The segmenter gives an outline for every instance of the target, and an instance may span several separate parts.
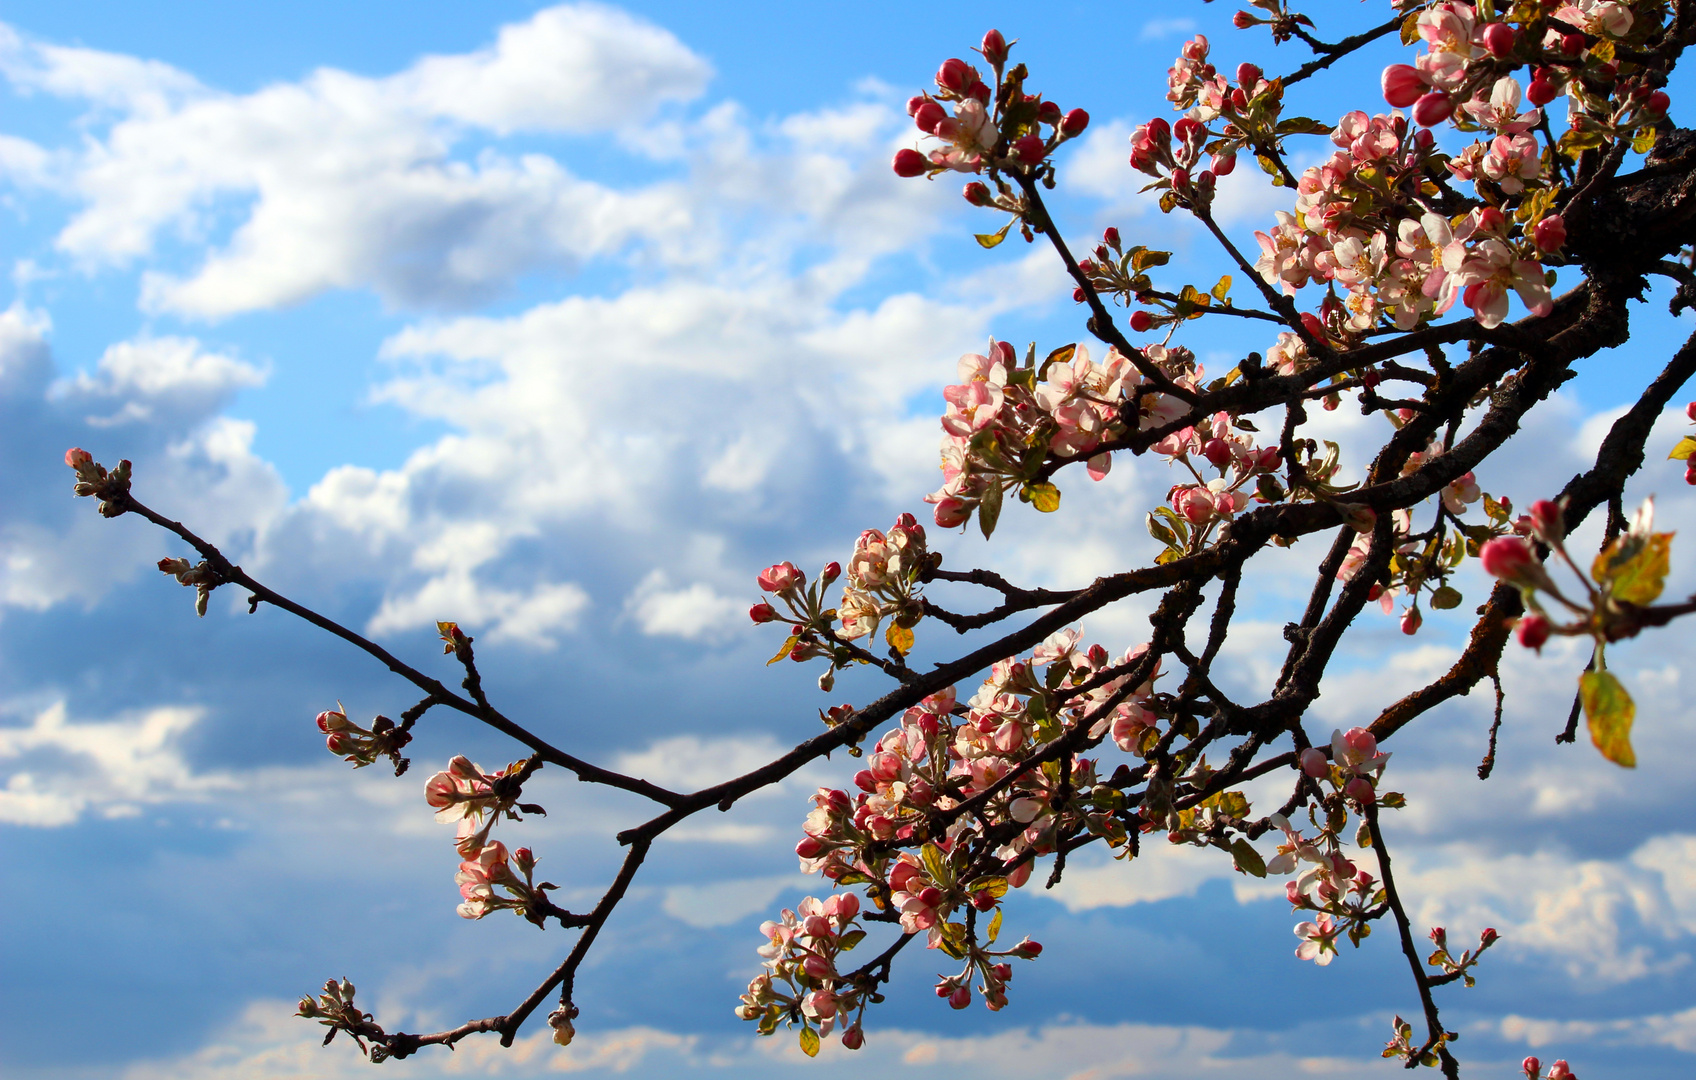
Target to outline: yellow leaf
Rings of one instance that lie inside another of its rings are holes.
[[[1681,439],[1668,456],[1669,460],[1688,460],[1696,450],[1696,436],[1686,436]]]
[[[1015,219],[1010,219],[1000,230],[991,234],[974,234],[976,241],[984,248],[989,249],[998,246],[1006,237]]]
[[[1598,582],[1609,584],[1609,592],[1614,599],[1640,606],[1650,604],[1661,594],[1669,567],[1671,533],[1653,533],[1644,541],[1627,534],[1618,538],[1598,555],[1592,571]]]
[[[814,1057],[818,1054],[820,1045],[819,1035],[810,1027],[803,1027],[799,1035],[799,1044],[802,1051],[809,1057]]]
[[[792,634],[784,643],[777,653],[767,662],[767,666],[774,664],[787,656],[799,640],[799,634]]]
[[[1232,279],[1230,275],[1224,275],[1219,280],[1211,291],[1212,296],[1219,301],[1224,301],[1229,292],[1232,284]]]
[[[1031,502],[1040,512],[1051,513],[1057,510],[1060,504],[1061,494],[1058,488],[1051,483],[1028,484],[1025,491]]]
[[[1623,767],[1634,768],[1636,763],[1629,737],[1634,718],[1634,704],[1624,688],[1610,670],[1585,671],[1580,680],[1580,694],[1589,732],[1594,744],[1604,757]]]
[[[987,932],[987,943],[992,944],[997,940],[1001,926],[1003,913],[1001,908],[997,906],[990,921]]]
[[[886,641],[895,651],[904,656],[913,648],[915,636],[911,629],[892,623],[885,634]]]

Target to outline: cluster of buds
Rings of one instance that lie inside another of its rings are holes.
[[[1433,1042],[1427,1044],[1416,1041],[1412,1025],[1396,1014],[1393,1023],[1393,1035],[1382,1052],[1381,1057],[1402,1059],[1410,1069],[1418,1065],[1434,1068],[1439,1067],[1440,1059],[1437,1051],[1447,1044],[1448,1032],[1438,1032]]]
[[[1013,967],[1006,961],[1013,958],[1033,960],[1043,952],[1040,943],[1025,938],[1011,948],[999,951],[975,948],[970,950],[963,970],[953,975],[940,977],[934,988],[935,994],[948,1002],[952,1009],[961,1010],[969,1007],[972,1000],[971,984],[974,974],[981,979],[977,988],[989,1010],[998,1011],[1008,1004],[1006,989],[1013,976]],[[995,938],[993,931],[987,940],[992,944]]]
[[[321,712],[316,719],[317,726],[326,736],[326,746],[329,751],[358,768],[373,764],[379,757],[387,757],[393,765],[397,777],[405,773],[410,761],[400,755],[400,751],[411,741],[410,724],[397,725],[386,716],[377,716],[368,730],[352,722],[339,702],[337,709]]]
[[[80,448],[73,448],[66,451],[64,458],[66,464],[76,472],[77,480],[73,487],[74,493],[80,497],[94,496],[100,499],[99,513],[107,517],[115,517],[125,513],[132,471],[131,461],[125,459],[120,461],[118,466],[110,472],[94,461],[90,453]]]
[[[867,934],[856,924],[860,908],[859,897],[850,891],[822,900],[812,897],[803,899],[796,910],[784,909],[779,920],[763,922],[759,930],[767,941],[758,951],[767,970],[752,980],[734,1012],[741,1019],[758,1022],[758,1034],[771,1035],[780,1023],[801,1024],[800,1045],[810,1057],[817,1054],[820,1038],[841,1027],[841,1042],[846,1049],[857,1049],[864,1043],[860,1020],[868,1003],[882,998],[874,993],[871,979],[849,979],[837,970],[840,955],[853,949]]]
[[[1256,496],[1263,502],[1279,500],[1284,496],[1273,475],[1283,462],[1277,447],[1259,447],[1249,430],[1234,429],[1234,417],[1222,411],[1196,425],[1180,429],[1156,443],[1152,449],[1190,472],[1194,482],[1177,484],[1168,489],[1166,504],[1148,517],[1149,532],[1169,549],[1161,561],[1197,550],[1214,524],[1229,520]],[[1218,474],[1210,479],[1202,471],[1211,468]]]
[[[317,1020],[328,1029],[324,1038],[324,1045],[328,1045],[338,1032],[346,1032],[373,1061],[382,1061],[387,1055],[386,1047],[380,1044],[368,1047],[365,1040],[369,1038],[379,1040],[385,1037],[383,1030],[375,1024],[371,1015],[360,1010],[354,1002],[355,988],[346,978],[339,982],[333,979],[326,982],[318,997],[304,996],[299,1001],[296,1016]]]
[[[837,611],[843,640],[853,640],[875,633],[883,617],[893,619],[886,635],[888,645],[902,655],[912,650],[913,630],[924,614],[919,593],[924,576],[940,563],[940,556],[928,552],[924,529],[911,514],[902,513],[887,534],[874,529],[861,532],[849,561],[843,593]]]
[[[183,586],[196,588],[195,609],[200,618],[206,615],[210,595],[213,589],[224,583],[224,579],[209,561],[203,560],[197,564],[192,564],[185,558],[163,558],[156,565],[161,572],[172,576]]]
[[[1542,1073],[1541,1061],[1536,1056],[1527,1056],[1522,1063],[1522,1069],[1526,1080],[1578,1080],[1565,1059],[1559,1059],[1553,1062],[1546,1074]]]
[[[1476,980],[1470,973],[1470,969],[1477,964],[1483,953],[1499,940],[1499,933],[1493,928],[1485,928],[1480,934],[1477,948],[1463,951],[1458,959],[1451,955],[1447,941],[1445,928],[1439,926],[1431,928],[1429,935],[1436,948],[1427,959],[1427,964],[1440,968],[1448,979],[1461,978],[1467,987],[1474,987]]]
[[[1090,120],[1084,109],[1063,110],[1055,103],[1024,92],[1025,66],[1006,67],[1010,45],[997,30],[987,32],[979,51],[992,68],[994,87],[985,81],[976,66],[956,57],[943,62],[935,77],[937,91],[912,97],[906,109],[921,132],[945,143],[927,155],[916,149],[903,149],[896,154],[892,166],[899,177],[934,176],[945,171],[990,174],[996,190],[981,181],[968,184],[963,194],[972,205],[1001,208],[1023,216],[1026,203],[999,173],[1030,174],[1040,170],[1058,145],[1083,133]]]
[[[518,802],[523,783],[539,764],[539,757],[513,763],[503,770],[487,774],[464,756],[454,756],[446,770],[434,774],[425,784],[425,797],[428,804],[436,809],[436,821],[444,823],[457,823],[456,847],[463,858],[474,858],[487,842],[490,830],[503,815],[510,820],[522,820],[520,812],[545,815],[545,810],[539,805]]]
[[[1596,645],[1591,666],[1580,677],[1580,696],[1593,742],[1606,758],[1631,768],[1636,758],[1628,737],[1636,710],[1628,693],[1604,662],[1606,644],[1636,635],[1644,626],[1666,621],[1650,606],[1661,594],[1669,569],[1672,534],[1653,532],[1653,497],[1644,501],[1624,532],[1611,540],[1593,561],[1587,576],[1565,548],[1564,505],[1544,499],[1533,504],[1524,520],[1524,535],[1498,537],[1483,546],[1480,557],[1485,570],[1498,579],[1517,586],[1526,609],[1514,632],[1522,645],[1539,650],[1551,635],[1590,637]],[[1575,598],[1559,589],[1530,540],[1542,543],[1568,567],[1584,591]],[[1573,617],[1568,622],[1556,622],[1543,603],[1545,597]]]
[[[533,883],[533,872],[536,860],[529,848],[520,848],[509,854],[500,841],[489,841],[461,862],[455,880],[463,900],[457,910],[460,917],[475,920],[497,910],[512,910],[539,927],[544,926],[546,917],[555,910],[547,900],[545,892],[558,887],[550,882]],[[495,892],[497,888],[504,890],[506,895]]]

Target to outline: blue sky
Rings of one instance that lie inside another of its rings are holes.
[[[151,563],[183,552],[138,520],[104,521],[70,495],[65,447],[136,461],[138,497],[215,539],[250,571],[446,678],[430,626],[455,617],[474,632],[495,701],[575,752],[687,788],[740,771],[817,730],[817,708],[879,692],[870,676],[850,673],[827,700],[795,665],[762,666],[776,642],[745,621],[757,570],[784,557],[816,567],[933,489],[940,387],[989,334],[1054,347],[1080,333],[1068,287],[1044,252],[1013,242],[986,254],[969,237],[1000,224],[966,208],[954,182],[898,182],[891,152],[914,141],[901,104],[992,24],[1016,38],[1038,89],[1095,117],[1089,134],[1064,152],[1055,212],[1080,242],[1107,224],[1174,255],[1169,281],[1212,283],[1222,268],[1197,231],[1150,208],[1124,158],[1130,127],[1165,111],[1164,67],[1185,36],[1204,29],[1222,61],[1291,67],[1295,54],[1229,29],[1226,6],[1046,4],[1040,25],[1021,7],[594,5],[12,5],[0,19],[0,674],[0,1072],[23,1078],[356,1076],[368,1066],[288,1016],[299,993],[346,974],[383,1021],[415,1031],[509,1009],[555,961],[566,935],[503,918],[459,920],[448,836],[421,800],[421,780],[457,752],[493,767],[514,751],[461,719],[431,715],[401,781],[329,759],[311,717],[341,699],[355,716],[399,713],[412,699],[368,660],[285,616],[216,595],[205,620]],[[1049,947],[1016,975],[1008,1011],[953,1013],[931,995],[929,957],[909,958],[861,1053],[802,1063],[788,1038],[758,1043],[729,1010],[756,967],[757,923],[809,889],[790,853],[811,788],[849,774],[828,762],[662,844],[580,980],[580,1041],[558,1053],[539,1036],[384,1065],[410,1075],[845,1075],[849,1068],[995,1076],[1389,1075],[1377,1058],[1392,1016],[1418,1007],[1386,933],[1322,970],[1295,960],[1287,904],[1203,852],[1154,850],[1131,866],[1079,858],[1060,889],[1016,898],[1008,922]],[[1496,777],[1480,785],[1486,703],[1461,700],[1395,740],[1391,777],[1411,806],[1386,825],[1421,923],[1503,931],[1475,989],[1443,997],[1471,1075],[1510,1077],[1526,1052],[1568,1057],[1580,1075],[1684,1076],[1696,1051],[1696,808],[1680,757],[1692,722],[1678,641],[1660,634],[1618,650],[1640,704],[1639,771],[1625,776],[1584,748],[1554,748],[1580,657],[1559,646],[1506,664],[1509,705]],[[990,565],[1028,584],[1069,585],[1153,555],[1140,519],[1171,483],[1160,464],[1126,462],[1099,486],[1071,479],[1059,519],[1010,513],[993,547],[972,536],[936,536],[951,566]],[[1480,480],[1521,503],[1558,488],[1686,328],[1654,297],[1635,312],[1632,343],[1591,361]],[[1365,618],[1308,725],[1321,738],[1448,667],[1467,626],[1431,613],[1417,639]],[[618,857],[610,836],[643,810],[544,773],[530,791],[551,813],[521,828],[571,905],[597,894]],[[1262,569],[1229,652],[1233,685],[1252,692],[1317,554],[1300,545]],[[1696,509],[1665,453],[1686,425],[1669,412],[1632,496],[1658,492],[1662,519],[1688,531]],[[1243,244],[1284,202],[1240,170],[1222,194],[1219,215]],[[1296,108],[1332,120],[1340,101],[1372,108],[1375,67],[1307,85]],[[1245,327],[1205,325],[1187,341],[1219,371],[1266,342]],[[1145,610],[1126,603],[1085,627],[1116,653],[1146,634]],[[1359,462],[1384,423],[1343,409],[1319,421]],[[1363,26],[1377,8],[1338,2],[1333,26]],[[959,647],[935,634],[919,643],[926,662]],[[1687,560],[1676,558],[1674,588],[1696,588]]]

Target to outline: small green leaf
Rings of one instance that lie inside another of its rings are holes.
[[[989,234],[975,234],[976,241],[985,249],[991,249],[1002,243],[1008,234],[1011,226],[1016,219],[1011,219],[997,232]]]
[[[820,1045],[819,1035],[810,1027],[804,1026],[799,1035],[799,1044],[802,1051],[809,1057],[814,1057],[818,1054]]]
[[[1605,758],[1623,767],[1634,768],[1636,763],[1629,737],[1634,718],[1634,702],[1612,672],[1605,670],[1583,672],[1580,679],[1580,695],[1592,741]]]
[[[947,856],[933,843],[925,843],[921,850],[921,858],[927,873],[934,883],[945,888],[951,883],[952,877]]]
[[[1023,491],[1028,497],[1030,502],[1040,511],[1044,513],[1052,513],[1059,508],[1061,497],[1059,489],[1051,483],[1045,482],[1027,485]]]
[[[1606,573],[1611,582],[1610,593],[1614,599],[1641,606],[1652,603],[1662,593],[1665,578],[1669,570],[1671,533],[1656,533],[1650,535],[1637,551],[1624,559],[1607,566]],[[1620,544],[1617,539],[1598,559],[1596,569],[1600,569],[1604,559]]]
[[[1166,528],[1154,514],[1147,514],[1147,528],[1151,536],[1168,548],[1177,547],[1178,543],[1177,539],[1170,529]]]
[[[852,949],[866,937],[866,931],[857,929],[844,934],[840,939],[838,946],[841,951],[847,951]]]
[[[951,922],[945,924],[942,929],[940,946],[944,952],[952,958],[958,960],[964,959],[967,954],[967,935],[966,928],[963,923]]]
[[[1002,506],[1002,483],[999,477],[992,480],[980,503],[978,515],[981,532],[986,539],[990,538],[996,526]]]
[[[1264,861],[1252,844],[1247,839],[1238,837],[1231,846],[1231,851],[1235,865],[1241,871],[1258,878],[1264,878],[1267,872]]]
[[[800,639],[800,634],[792,634],[784,643],[777,653],[767,662],[767,666],[774,664],[787,656],[792,650]]]
[[[1432,608],[1440,610],[1447,610],[1455,608],[1461,604],[1463,597],[1459,591],[1449,586],[1445,585],[1436,590],[1433,594],[1430,601]]]
[[[1152,250],[1139,247],[1132,250],[1130,257],[1130,264],[1133,271],[1140,273],[1152,267],[1167,265],[1171,256],[1170,252]]]
[[[1681,439],[1668,456],[1668,460],[1688,460],[1696,451],[1696,436],[1686,436]]]

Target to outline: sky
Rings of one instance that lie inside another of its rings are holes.
[[[136,497],[208,537],[264,583],[352,626],[441,679],[458,679],[433,637],[435,619],[457,619],[474,635],[495,704],[573,753],[674,787],[695,788],[746,770],[818,731],[818,709],[883,692],[869,673],[847,673],[827,698],[803,665],[764,666],[777,638],[746,620],[758,569],[787,558],[812,571],[935,489],[941,388],[990,335],[1047,349],[1078,339],[1082,325],[1052,254],[1014,240],[986,253],[971,238],[1001,222],[964,204],[955,181],[899,181],[888,168],[894,149],[917,144],[903,102],[993,24],[1018,41],[1035,88],[1094,121],[1060,156],[1055,216],[1081,247],[1107,225],[1174,255],[1164,283],[1210,285],[1224,269],[1204,234],[1150,206],[1125,159],[1130,128],[1164,114],[1165,66],[1189,34],[1207,32],[1219,62],[1289,70],[1301,54],[1231,30],[1225,5],[984,5],[538,4],[45,4],[0,6],[0,741],[0,1069],[18,1080],[343,1077],[371,1067],[291,1014],[298,996],[343,975],[390,1029],[428,1030],[511,1009],[557,961],[569,936],[503,916],[460,920],[450,837],[422,801],[422,780],[459,752],[494,769],[517,751],[464,718],[433,713],[420,726],[407,777],[349,768],[326,753],[312,717],[340,700],[356,719],[401,712],[414,698],[371,660],[282,613],[215,593],[206,618],[153,563],[189,552],[139,519],[105,520],[71,494],[66,447],[136,462]],[[1028,887],[1009,904],[1008,928],[1048,947],[1015,975],[1008,1010],[953,1012],[929,992],[938,964],[910,949],[856,1056],[833,1044],[807,1063],[788,1036],[759,1041],[730,1011],[757,966],[758,922],[813,892],[791,854],[810,791],[853,772],[838,759],[667,834],[579,978],[579,1040],[563,1051],[532,1030],[506,1051],[487,1039],[381,1066],[409,1076],[843,1076],[865,1068],[922,1076],[1389,1076],[1377,1050],[1418,999],[1388,932],[1321,969],[1298,960],[1282,887],[1241,877],[1216,852],[1151,850],[1130,865],[1081,854],[1055,890]],[[1476,988],[1439,992],[1469,1076],[1512,1077],[1525,1053],[1568,1058],[1580,1076],[1685,1077],[1696,1053],[1696,807],[1688,780],[1687,652],[1669,631],[1609,651],[1640,705],[1635,773],[1555,743],[1583,657],[1565,643],[1505,659],[1507,704],[1495,776],[1478,782],[1490,702],[1457,700],[1395,738],[1388,778],[1410,804],[1385,822],[1414,918],[1463,940],[1499,929]],[[932,531],[947,567],[990,566],[1027,585],[1070,587],[1154,556],[1141,520],[1173,481],[1161,463],[1126,460],[1100,485],[1069,477],[1057,517],[1011,509],[995,540]],[[1589,361],[1478,479],[1521,505],[1559,489],[1688,329],[1656,290],[1633,313],[1632,342]],[[1408,639],[1375,610],[1362,617],[1306,723],[1320,740],[1446,670],[1465,638],[1470,601]],[[550,811],[505,835],[534,848],[568,908],[593,903],[645,807],[544,770],[525,791]],[[1319,554],[1305,543],[1264,560],[1225,654],[1227,690],[1264,688]],[[1663,526],[1689,532],[1696,507],[1667,451],[1686,429],[1681,403],[1658,423],[1630,502],[1655,492]],[[1384,44],[1292,95],[1292,109],[1333,121],[1340,107],[1378,108],[1376,70],[1399,52]],[[1241,169],[1222,185],[1217,216],[1243,245],[1289,198]],[[1184,340],[1216,372],[1270,343],[1249,327],[1204,322]],[[1388,427],[1348,407],[1315,420],[1354,472]],[[1128,600],[1084,627],[1116,654],[1147,636],[1147,607]],[[1374,3],[1312,6],[1337,37],[1381,18]],[[921,663],[962,650],[936,629],[919,634]],[[1696,591],[1677,541],[1670,592]],[[937,588],[938,601],[969,608],[983,596]]]

